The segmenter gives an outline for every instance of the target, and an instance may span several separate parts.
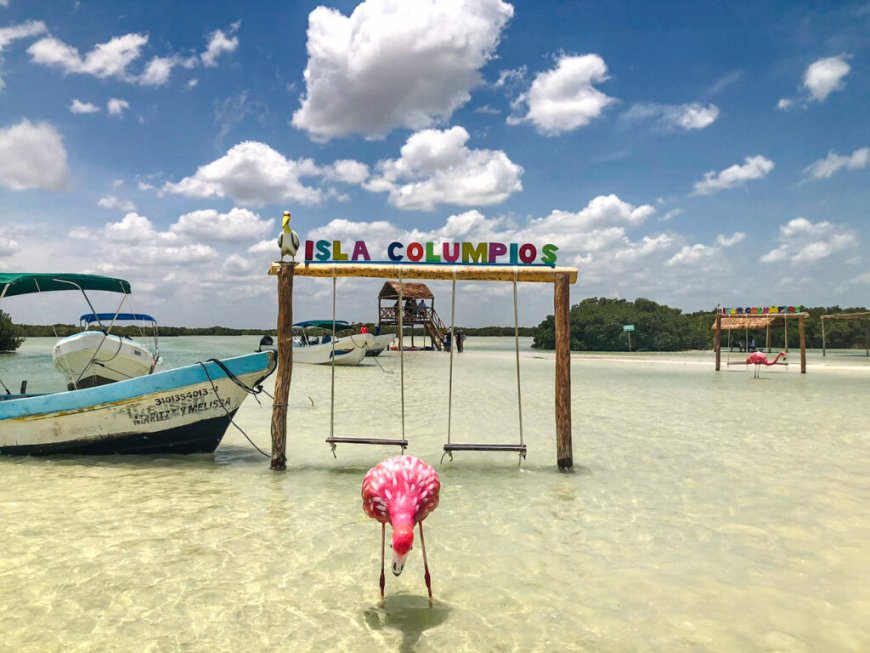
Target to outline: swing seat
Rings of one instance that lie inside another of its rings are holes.
[[[325,440],[334,450],[337,444],[359,444],[372,445],[395,446],[400,446],[404,450],[408,445],[407,439],[392,439],[370,438],[348,437],[330,437]]]
[[[443,449],[445,453],[450,453],[454,451],[496,451],[519,452],[524,459],[526,457],[527,447],[525,444],[494,444],[472,443],[452,443],[448,444],[444,444]]]

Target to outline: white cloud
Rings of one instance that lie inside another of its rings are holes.
[[[332,179],[349,184],[361,184],[369,177],[369,169],[367,165],[354,160],[339,160],[323,171],[327,179]]]
[[[835,253],[857,245],[858,241],[856,234],[847,227],[824,221],[814,223],[800,216],[780,227],[779,245],[760,258],[761,262],[768,263],[784,262],[799,263],[810,263],[830,256]]]
[[[804,169],[805,174],[812,179],[825,179],[829,178],[842,169],[845,168],[852,170],[862,169],[870,163],[870,147],[857,149],[850,155],[840,155],[830,151],[826,158],[817,160]]]
[[[65,186],[67,179],[67,154],[61,136],[53,126],[47,123],[33,123],[26,119],[14,125],[0,130],[0,185],[17,191],[35,188],[58,190]]]
[[[661,222],[665,222],[670,221],[684,213],[683,209],[679,208],[675,208],[666,212],[660,219]]]
[[[97,203],[99,207],[115,210],[120,210],[126,212],[136,211],[136,207],[135,203],[129,200],[124,200],[112,195],[108,195],[100,199]]]
[[[77,99],[73,99],[69,108],[70,111],[74,114],[90,114],[97,113],[101,111],[99,107],[91,103],[86,102],[82,102]]]
[[[129,102],[123,99],[111,98],[107,103],[107,110],[110,116],[121,116],[125,110],[129,108]]]
[[[844,77],[851,71],[845,55],[840,55],[820,59],[814,62],[806,69],[804,77],[804,85],[810,94],[812,99],[820,102],[825,100],[829,94],[842,89]]]
[[[96,45],[93,50],[82,57],[77,49],[53,37],[42,38],[27,49],[34,62],[61,69],[65,73],[89,74],[99,78],[113,77],[129,81],[131,78],[127,70],[128,66],[140,56],[142,48],[148,43],[147,35],[132,33],[110,39],[110,41]]]
[[[705,195],[741,186],[748,181],[763,178],[774,168],[774,163],[763,156],[757,155],[753,157],[746,157],[743,165],[735,164],[717,174],[713,171],[705,173],[703,180],[695,183],[693,195]]]
[[[246,209],[234,208],[226,213],[220,213],[214,209],[200,210],[182,215],[170,228],[171,233],[197,240],[210,240],[239,243],[243,241],[262,237],[273,228],[274,220],[270,219],[263,220],[256,214]]]
[[[423,130],[412,135],[402,148],[400,159],[382,161],[377,164],[379,176],[374,177],[363,187],[374,192],[389,192],[389,203],[404,209],[433,210],[438,204],[469,205],[489,205],[502,202],[513,193],[522,189],[521,179],[523,168],[513,163],[501,150],[471,150],[465,146],[470,134],[463,128],[458,126],[447,130]]]
[[[717,235],[716,240],[719,245],[726,248],[732,247],[744,241],[747,235],[743,232],[736,232],[729,236],[723,234]]]
[[[492,58],[502,30],[513,14],[513,6],[499,0],[364,0],[348,17],[335,10],[320,5],[310,13],[307,35],[308,62],[305,71],[306,93],[292,119],[293,125],[321,140],[356,133],[378,138],[399,126],[421,129],[449,119],[453,112],[469,100],[470,90],[481,83],[480,69]]]
[[[176,183],[167,182],[162,189],[167,192],[201,198],[221,198],[228,197],[243,205],[258,206],[283,201],[292,201],[310,204],[319,203],[322,198],[321,190],[301,184],[300,177],[319,175],[321,170],[309,159],[291,161],[262,142],[247,141],[233,147],[222,157],[199,168],[193,176],[187,177]]]
[[[151,243],[162,240],[166,240],[165,236],[157,232],[149,219],[134,212],[130,212],[120,221],[107,224],[103,231],[105,237],[114,242],[133,243]],[[95,237],[94,232],[89,232],[88,237]],[[86,235],[82,232],[80,238]]]
[[[788,110],[792,108],[794,103],[793,100],[786,98],[781,98],[778,102],[776,108],[779,110]]]
[[[593,84],[604,82],[607,78],[607,67],[602,58],[594,53],[580,56],[561,55],[557,61],[554,69],[537,74],[528,91],[520,95],[512,105],[515,111],[521,111],[524,105],[528,108],[524,116],[509,116],[507,122],[513,125],[530,121],[540,133],[550,136],[573,130],[586,125],[601,114],[605,108],[615,100],[595,88]]]
[[[621,118],[628,121],[655,120],[659,127],[667,131],[673,131],[678,129],[689,130],[703,129],[713,124],[720,114],[717,106],[713,104],[705,106],[699,103],[691,103],[679,105],[670,105],[650,103],[641,103],[633,105]]]
[[[16,25],[0,28],[0,52],[13,41],[41,34],[47,30],[44,21],[31,20]]]
[[[139,83],[146,86],[161,86],[169,81],[173,67],[179,63],[178,59],[171,57],[154,57],[150,61],[145,70],[139,78]]]
[[[512,86],[524,81],[527,73],[527,67],[524,65],[514,69],[508,69],[500,71],[498,79],[493,86],[496,88],[500,88]]]
[[[641,225],[646,219],[655,213],[656,209],[650,205],[634,206],[622,200],[617,196],[612,194],[605,196],[599,196],[590,201],[587,206],[578,212],[571,212],[559,210],[554,210],[547,217],[530,221],[530,228],[548,234],[563,234],[567,235],[585,232],[602,227],[627,226],[634,227]]]
[[[685,245],[674,255],[666,261],[665,265],[669,266],[684,265],[698,265],[718,258],[721,254],[720,250],[700,244]]]
[[[18,252],[21,248],[19,244],[16,240],[0,235],[0,258],[10,256]]]
[[[210,34],[208,43],[206,49],[201,55],[201,59],[204,66],[209,67],[217,66],[217,59],[223,53],[227,53],[235,51],[239,44],[239,40],[237,36],[228,37],[224,31],[220,30],[215,30]],[[233,34],[237,31],[239,24],[235,23],[228,33]]]

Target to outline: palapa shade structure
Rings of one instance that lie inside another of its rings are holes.
[[[800,372],[806,374],[806,345],[804,319],[810,315],[806,312],[778,313],[771,314],[729,315],[722,315],[717,307],[715,319],[711,327],[714,333],[715,370],[719,371],[721,367],[721,332],[728,331],[730,343],[731,332],[735,330],[742,330],[746,331],[748,341],[749,331],[764,328],[766,332],[766,343],[765,347],[770,353],[770,326],[783,325],[785,330],[785,351],[788,352],[788,318],[797,318],[800,337]]]
[[[430,300],[434,299],[434,295],[425,284],[414,282],[405,282],[401,284],[397,281],[389,281],[384,284],[377,298],[382,299],[395,300],[399,298],[400,290],[400,284],[403,299],[425,299]]]

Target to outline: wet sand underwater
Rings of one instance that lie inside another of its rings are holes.
[[[417,546],[399,579],[388,573],[384,606],[377,603],[380,527],[361,511],[360,487],[365,470],[398,450],[346,445],[333,454],[323,441],[330,431],[330,368],[295,365],[290,400],[286,473],[276,473],[232,426],[214,457],[3,458],[0,503],[4,524],[0,541],[0,651],[364,651],[870,651],[870,555],[869,361],[858,352],[810,353],[806,376],[796,363],[764,369],[758,381],[740,364],[713,372],[713,354],[572,354],[574,474],[557,473],[555,463],[553,353],[532,351],[522,339],[523,436],[530,454],[520,467],[514,453],[457,453],[453,462],[439,463],[447,430],[448,355],[435,352],[408,352],[405,357],[405,430],[411,453],[434,465],[442,479],[441,506],[426,520],[426,541],[436,603],[429,609]],[[468,338],[466,352],[454,358],[453,441],[515,442],[519,437],[513,345],[511,338]],[[388,353],[358,368],[335,369],[335,435],[397,437],[401,432],[399,354]],[[169,338],[161,342],[167,367],[253,350],[258,338]],[[17,357],[0,360],[4,382],[18,384],[27,367],[33,392],[52,388],[49,339],[30,339]],[[262,407],[249,398],[235,420],[259,447],[269,451],[271,404],[261,395]]]

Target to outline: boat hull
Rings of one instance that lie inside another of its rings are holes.
[[[85,331],[62,339],[57,342],[53,350],[53,358],[56,369],[65,376],[70,389],[91,387],[138,377],[152,373],[156,365],[154,355],[142,344],[132,339],[95,331]]]
[[[374,342],[374,336],[370,334],[355,334],[355,335],[337,338],[334,343],[330,342],[313,345],[301,345],[294,337],[293,358],[294,363],[317,364],[332,364],[333,352],[335,357],[335,365],[351,366],[359,365]]]
[[[172,454],[213,453],[221,441],[231,420],[248,393],[227,374],[224,367],[240,382],[249,387],[257,385],[275,369],[275,354],[264,352],[222,360],[223,367],[215,362],[202,363],[98,387],[52,394],[10,398],[0,402],[0,454],[14,455],[84,454],[91,455],[120,454]]]
[[[393,334],[383,334],[374,336],[374,343],[370,349],[366,352],[366,356],[377,356],[390,346],[395,337]]]

